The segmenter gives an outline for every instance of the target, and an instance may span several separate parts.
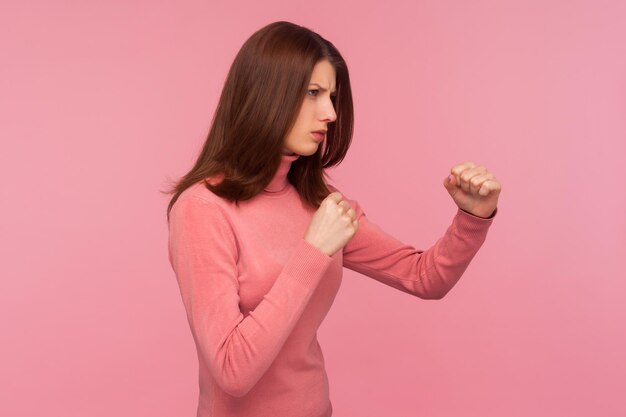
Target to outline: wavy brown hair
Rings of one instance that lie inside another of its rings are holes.
[[[336,75],[335,122],[329,124],[324,146],[319,146],[315,154],[308,156],[302,155],[294,161],[288,174],[288,180],[297,189],[302,201],[317,209],[322,201],[331,191],[324,180],[326,168],[338,165],[344,158],[349,148],[353,132],[353,103],[347,63],[332,43],[308,28],[286,21],[278,21],[261,28],[248,38],[236,56],[229,71],[213,118],[208,136],[194,165],[166,194],[173,194],[167,209],[168,223],[171,208],[184,190],[200,181],[212,192],[235,203],[252,198],[265,189],[275,174],[281,162],[283,141],[295,122],[305,97],[315,63],[326,58],[334,68]],[[206,179],[219,174],[223,175],[221,183],[211,185]]]

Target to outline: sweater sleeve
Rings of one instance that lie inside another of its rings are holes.
[[[278,354],[302,313],[322,277],[333,259],[302,238],[294,248],[291,257],[284,266],[271,289],[255,309],[245,317],[239,307],[237,263],[238,257],[237,241],[226,216],[218,204],[195,196],[176,200],[170,214],[169,233],[169,259],[176,276],[188,320],[199,355],[207,366],[217,384],[230,395],[238,397],[245,395],[260,379]]]
[[[489,218],[482,218],[458,209],[450,225],[442,237],[438,239],[434,245],[426,250],[418,249],[411,245],[400,241],[387,233],[376,224],[368,219],[358,202],[350,199],[342,193],[343,197],[355,210],[359,225],[357,232],[343,249],[343,266],[372,278],[384,284],[423,299],[442,299],[458,281],[481,246],[486,238],[487,232],[497,212],[497,207]],[[330,188],[339,191],[334,187]]]

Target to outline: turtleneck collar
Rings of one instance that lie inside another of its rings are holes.
[[[292,162],[299,158],[300,154],[295,153],[291,155],[281,154],[281,161],[279,166],[277,170],[269,184],[265,187],[264,191],[269,193],[273,193],[283,191],[289,184],[288,180],[287,175],[291,167]]]

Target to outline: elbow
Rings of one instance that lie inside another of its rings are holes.
[[[438,285],[435,285],[426,278],[422,277],[422,279],[418,280],[416,286],[414,286],[412,293],[420,298],[427,300],[439,300],[443,298],[449,292],[451,288],[446,286],[442,284]]]
[[[430,294],[428,298],[428,299],[435,300],[440,300],[443,298],[444,298],[447,293],[447,291],[442,291],[444,292],[432,293]]]
[[[233,342],[232,344],[230,338],[217,349],[208,349],[206,344],[198,347],[201,353],[201,363],[206,371],[205,375],[211,379],[213,383],[224,393],[230,396],[239,398],[247,395],[257,383],[260,377],[260,368],[255,366],[254,359],[250,359],[250,352],[236,351],[232,350]]]
[[[411,292],[409,293],[421,299],[426,300],[439,300],[443,298],[447,293],[447,291],[443,291],[435,292],[434,290],[431,290],[427,291],[417,291]]]
[[[243,377],[240,375],[227,371],[223,371],[218,375],[214,375],[213,379],[220,389],[225,393],[232,397],[243,397],[248,394],[254,385],[248,382],[247,378]]]
[[[427,291],[425,296],[423,297],[424,299],[433,300],[440,300],[444,298],[450,290],[450,288],[440,287],[442,288],[432,288]]]
[[[248,394],[248,393],[252,388],[252,386],[245,384],[240,383],[242,382],[232,381],[222,381],[218,384],[223,391],[230,396],[239,398],[244,396]]]
[[[449,293],[453,286],[443,285],[432,291],[431,295],[431,299],[436,300],[440,300],[442,299]]]
[[[242,374],[240,367],[236,366],[234,368],[226,364],[224,368],[218,369],[214,373],[214,380],[223,392],[233,397],[239,398],[245,396],[254,386],[256,382],[253,379],[249,373]]]
[[[246,396],[254,386],[256,382],[250,373],[242,371],[248,367],[244,366],[233,366],[229,365],[230,361],[226,359],[223,361],[219,361],[224,365],[213,369],[212,376],[215,382],[222,391],[230,396],[239,398]]]

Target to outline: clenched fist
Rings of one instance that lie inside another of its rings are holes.
[[[488,218],[492,215],[496,208],[498,199],[501,191],[501,185],[497,179],[483,166],[478,166],[471,161],[467,161],[454,166],[451,170],[451,174],[445,178],[443,184],[459,208],[479,217]]]
[[[336,191],[329,194],[321,203],[319,208],[313,216],[305,234],[304,239],[321,250],[329,256],[331,256],[344,247],[356,233],[358,229],[358,222],[355,211],[347,202],[342,200],[342,194]]]

